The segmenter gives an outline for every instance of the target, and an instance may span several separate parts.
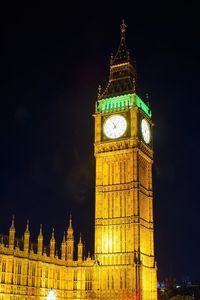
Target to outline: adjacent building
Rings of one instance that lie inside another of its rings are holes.
[[[0,244],[0,299],[9,300],[80,299],[124,299],[157,300],[157,271],[154,253],[154,236],[152,177],[153,151],[152,134],[152,113],[147,102],[142,100],[137,91],[137,76],[135,66],[127,47],[125,38],[126,26],[122,21],[121,28],[121,38],[118,50],[115,56],[111,56],[109,81],[105,90],[99,89],[94,116],[95,122],[95,131],[94,152],[96,163],[95,221],[95,245],[94,256],[83,257],[83,245],[81,237],[76,248],[76,259],[74,259],[74,235],[71,216],[61,246],[61,250],[58,254],[55,247],[54,229],[48,248],[43,245],[42,226],[39,232],[37,244],[31,244],[28,222],[22,241],[16,238],[14,220],[13,218],[8,237],[2,236]]]

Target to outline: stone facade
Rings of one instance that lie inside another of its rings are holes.
[[[32,300],[57,299],[110,299],[157,300],[157,271],[154,253],[153,201],[152,182],[152,166],[153,162],[152,133],[153,125],[149,105],[138,96],[136,70],[126,46],[125,35],[126,26],[123,21],[121,28],[121,38],[119,47],[116,55],[111,57],[109,82],[104,92],[99,88],[98,98],[96,102],[95,121],[95,136],[94,151],[96,162],[95,222],[95,250],[93,259],[89,256],[83,259],[83,245],[81,236],[78,244],[77,259],[74,261],[74,235],[71,216],[69,222],[69,226],[61,244],[61,253],[56,254],[54,232],[53,229],[49,248],[44,248],[42,228],[40,228],[37,245],[32,246],[30,242],[30,235],[28,222],[22,242],[15,237],[15,227],[13,218],[8,238],[2,237],[0,245],[0,300]],[[105,129],[106,121],[108,125],[109,133]],[[124,127],[120,126],[121,119]]]

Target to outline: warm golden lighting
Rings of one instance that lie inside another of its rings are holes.
[[[112,250],[112,238],[107,236],[105,239],[105,246],[107,250],[107,252],[111,252]]]
[[[77,246],[74,237],[72,216],[70,215],[68,225],[63,229],[64,233],[61,244],[56,241],[57,232],[52,231],[49,242],[46,246],[46,237],[43,237],[43,230],[42,225],[38,226],[38,234],[37,243],[32,243],[28,221],[22,239],[17,238],[13,216],[8,236],[0,235],[0,300],[8,300],[13,299],[22,300],[27,299],[48,300],[81,299],[123,300],[157,300],[157,269],[154,254],[153,192],[152,187],[152,168],[153,160],[152,137],[152,113],[148,105],[137,95],[136,82],[137,77],[135,67],[126,47],[125,38],[125,31],[126,27],[123,21],[121,28],[121,39],[116,55],[111,57],[110,75],[107,87],[103,92],[99,87],[95,115],[94,153],[96,166],[94,199],[95,203],[95,248],[94,255],[86,254],[86,250],[84,238],[81,234]],[[93,229],[93,223],[88,225]],[[83,211],[83,213],[87,216],[87,211]],[[55,201],[55,207],[59,204]]]

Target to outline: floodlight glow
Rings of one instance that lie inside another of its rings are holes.
[[[50,290],[47,296],[47,300],[56,300],[56,298],[54,290],[52,290],[54,289]]]

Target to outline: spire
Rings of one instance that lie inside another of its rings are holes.
[[[67,230],[66,248],[67,256],[67,261],[71,261],[73,260],[74,246],[74,236],[73,232],[74,233],[72,225],[72,215],[70,214],[69,226]]]
[[[15,230],[14,222],[15,218],[13,214],[12,221],[11,225],[10,230]]]
[[[70,214],[69,226],[72,227],[72,215]]]
[[[40,229],[38,237],[37,253],[38,255],[42,255],[43,247],[43,239],[42,228],[42,224],[40,224]]]
[[[121,32],[121,37],[120,42],[117,53],[116,54],[114,58],[113,60],[112,58],[112,65],[114,65],[129,61],[130,59],[129,54],[129,50],[127,49],[125,36],[126,32],[126,25],[123,19],[122,22],[120,26]]]
[[[13,214],[11,225],[9,231],[9,249],[12,250],[14,249],[15,232],[14,220],[14,216]]]
[[[78,246],[78,261],[82,261],[83,257],[83,249],[82,236],[80,232],[80,236]]]
[[[73,233],[72,220],[72,216],[70,213],[69,226],[67,230],[67,238],[73,238]]]
[[[66,259],[66,244],[65,233],[64,231],[63,238],[61,245],[61,259],[64,260]]]
[[[120,25],[121,31],[121,38],[125,38],[126,26],[125,21],[124,23],[124,19],[122,19],[122,24]]]
[[[40,229],[38,237],[42,238],[41,237],[43,238],[42,229],[42,224],[40,224]]]
[[[54,257],[55,255],[55,240],[54,231],[54,227],[52,230],[52,236],[50,242],[50,257]]]
[[[29,229],[29,220],[27,220],[26,231],[25,232],[26,234],[30,234]]]
[[[53,227],[52,229],[52,235],[51,240],[55,240],[54,229]]]
[[[98,95],[98,100],[105,98],[117,96],[130,93],[135,93],[136,74],[136,70],[128,49],[126,45],[126,25],[123,19],[120,26],[121,36],[119,46],[116,55],[111,55],[110,66],[110,70],[109,81],[107,86],[104,92]]]
[[[29,233],[29,220],[27,220],[26,231],[25,229],[24,236],[24,250],[27,254],[29,250],[30,231]]]

